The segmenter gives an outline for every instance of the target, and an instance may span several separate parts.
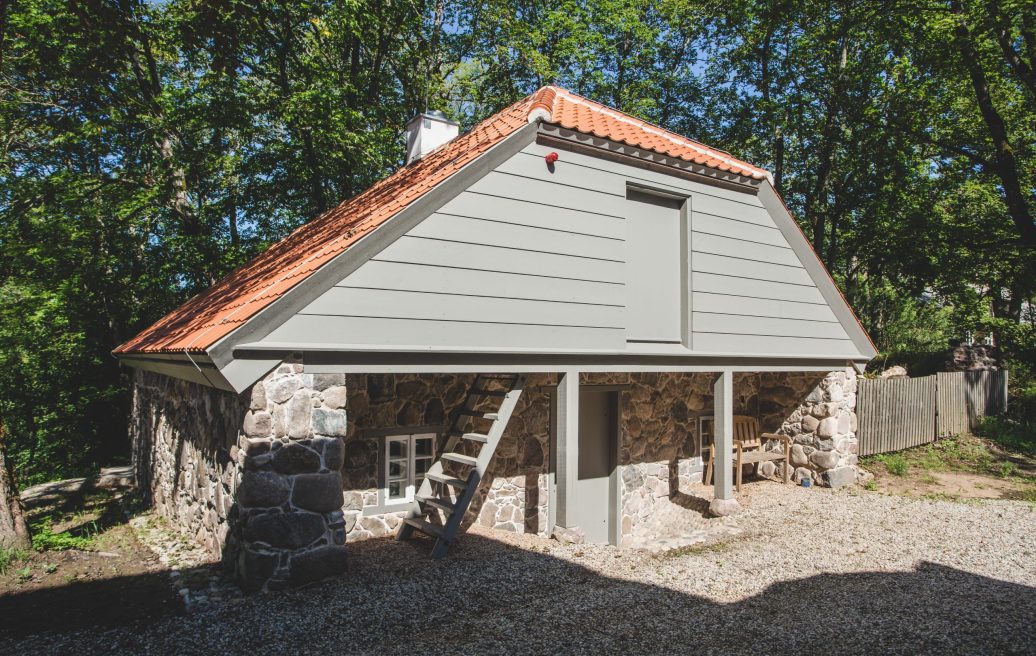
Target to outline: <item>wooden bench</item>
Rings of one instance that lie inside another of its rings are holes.
[[[734,415],[733,420],[733,443],[735,455],[736,489],[740,493],[742,478],[742,465],[783,460],[785,465],[783,469],[783,482],[788,484],[789,478],[791,440],[788,436],[771,433],[760,433],[759,422],[753,417]],[[715,458],[715,444],[709,446],[709,457],[705,477],[703,481],[706,485],[711,483]],[[766,440],[778,440],[784,443],[783,453],[774,451],[764,451],[763,446]]]

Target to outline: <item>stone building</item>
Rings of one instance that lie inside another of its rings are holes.
[[[232,565],[248,589],[273,589],[342,572],[350,541],[420,531],[437,538],[433,554],[440,557],[470,521],[498,529],[621,545],[668,500],[701,480],[703,448],[716,445],[715,512],[732,512],[732,428],[737,415],[792,440],[789,477],[838,484],[853,479],[856,461],[855,370],[874,355],[873,346],[776,193],[766,171],[561,89],[547,86],[458,137],[457,127],[434,113],[412,121],[407,165],[365,192],[319,217],[114,351],[125,364],[135,367],[132,428],[139,481],[160,513]],[[782,475],[783,462],[762,462],[758,474]]]

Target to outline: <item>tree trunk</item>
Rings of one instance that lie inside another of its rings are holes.
[[[1009,140],[1006,124],[994,105],[985,73],[982,67],[963,11],[959,2],[955,0],[950,4],[959,21],[955,29],[956,45],[971,82],[977,103],[995,150],[995,171],[1001,181],[1004,197],[1011,217],[1017,228],[1022,244],[1036,245],[1036,221],[1030,211],[1022,183],[1016,156]]]
[[[6,445],[6,435],[3,425],[0,423],[0,548],[9,549],[15,548],[26,549],[31,546],[31,542],[12,468],[7,458]]]

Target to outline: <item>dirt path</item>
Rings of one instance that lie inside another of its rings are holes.
[[[120,470],[113,469],[96,479],[73,479],[28,488],[23,495],[29,522],[33,529],[35,550],[7,555],[0,568],[0,638],[7,639],[48,632],[117,626],[134,626],[179,611],[182,607],[169,584],[169,568],[161,563],[152,551],[138,541],[132,528],[127,522],[135,508]]]

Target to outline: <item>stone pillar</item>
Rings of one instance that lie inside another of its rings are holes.
[[[794,443],[791,452],[792,476],[796,484],[805,478],[811,478],[820,483],[836,487],[854,482],[865,475],[857,466],[858,441],[856,434],[857,427],[856,402],[857,376],[851,367],[843,371],[830,372],[810,393],[806,399],[783,424],[780,431],[792,437]]]
[[[346,434],[346,393],[344,375],[306,375],[299,363],[285,363],[253,387],[249,412],[245,418],[239,446],[240,481],[236,493],[238,549],[236,573],[244,590],[252,592],[306,583],[345,571],[345,524],[343,514],[343,485],[340,471],[345,457],[342,437]]]
[[[710,512],[714,515],[721,516],[735,514],[740,510],[740,505],[733,496],[733,464],[732,460],[733,438],[733,372],[725,371],[720,373],[714,385],[714,439],[715,463],[713,472],[714,482],[714,498],[710,504]]]

